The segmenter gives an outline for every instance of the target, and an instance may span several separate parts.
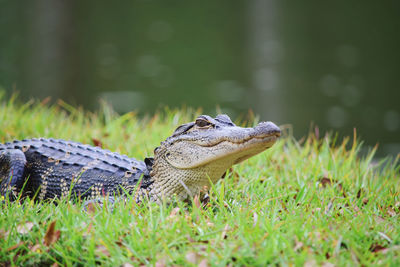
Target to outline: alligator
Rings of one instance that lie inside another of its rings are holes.
[[[206,115],[199,116],[195,121],[181,125],[164,141],[154,151],[154,157],[145,159],[141,161],[100,148],[82,144],[76,142],[45,138],[18,140],[0,145],[0,192],[3,197],[12,201],[27,197],[37,200],[56,199],[67,197],[86,199],[95,199],[113,195],[133,195],[139,203],[144,198],[157,202],[168,201],[174,196],[181,200],[186,200],[200,193],[207,186],[218,181],[232,165],[239,163],[271,147],[280,135],[280,129],[273,122],[261,122],[253,128],[244,128],[236,126],[227,115],[223,114],[213,118]]]

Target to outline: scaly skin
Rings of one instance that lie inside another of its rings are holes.
[[[167,201],[174,195],[183,200],[195,195],[205,186],[209,186],[210,181],[216,183],[229,167],[259,153],[272,146],[280,135],[280,130],[276,125],[270,122],[263,122],[252,128],[243,128],[235,126],[227,115],[219,115],[215,118],[204,115],[197,117],[195,122],[183,124],[154,151],[154,158],[146,158],[143,162],[99,148],[68,141],[49,139],[32,139],[0,144],[0,168],[1,194],[13,200],[19,195],[34,197],[39,200],[58,198],[69,195],[82,198],[98,198],[103,196],[118,195],[125,193],[132,194],[137,193],[138,201],[146,194],[153,201]]]

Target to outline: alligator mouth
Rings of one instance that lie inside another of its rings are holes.
[[[213,142],[207,143],[191,142],[193,143],[200,146],[205,147],[213,147],[225,142],[225,143],[229,143],[234,145],[238,145],[245,144],[253,142],[260,143],[272,141],[274,142],[281,136],[281,132],[275,132],[267,135],[257,136],[250,136],[246,138],[240,139],[224,138],[220,138],[222,139]]]
[[[264,137],[255,137],[244,142],[243,144],[246,148],[243,150],[244,152],[249,151],[246,155],[239,157],[235,160],[233,164],[237,164],[271,147],[277,140],[280,135],[281,134],[277,135],[276,135]],[[251,149],[254,145],[257,149],[253,150]],[[249,143],[252,142],[252,144]]]
[[[191,166],[187,166],[187,168],[194,168],[206,165],[214,162],[218,162],[225,161],[231,165],[239,163],[255,155],[260,153],[269,148],[275,143],[280,135],[280,133],[273,133],[275,134],[264,136],[256,136],[249,138],[241,140],[232,140],[228,139],[222,140],[211,145],[209,144],[206,145],[202,144],[199,146],[205,147],[209,147],[214,150],[214,153],[210,153],[207,158],[197,162]]]

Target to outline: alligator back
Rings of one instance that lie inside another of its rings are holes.
[[[137,187],[137,183],[141,180],[140,188],[147,188],[151,183],[149,171],[145,163],[128,157],[99,148],[74,142],[61,140],[39,138],[41,139],[31,139],[0,144],[0,152],[20,150],[25,155],[26,163],[21,177],[16,177],[15,182],[11,188],[14,193],[19,193],[23,187],[23,195],[37,196],[39,200],[64,196],[68,195],[71,191],[73,197],[88,198],[95,198],[108,195],[116,194],[120,194],[124,192],[131,193]],[[1,166],[3,169],[7,167]]]

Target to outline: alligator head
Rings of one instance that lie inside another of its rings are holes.
[[[198,194],[205,186],[209,186],[210,182],[215,183],[220,179],[229,167],[257,154],[272,146],[280,135],[280,130],[276,125],[271,122],[265,122],[259,123],[255,128],[244,128],[236,126],[227,115],[219,115],[215,118],[205,115],[201,115],[193,122],[179,126],[172,135],[162,142],[160,146],[155,149],[150,174],[154,181],[149,193],[151,198],[155,200],[166,199],[175,194],[181,199],[185,199],[191,196]]]

